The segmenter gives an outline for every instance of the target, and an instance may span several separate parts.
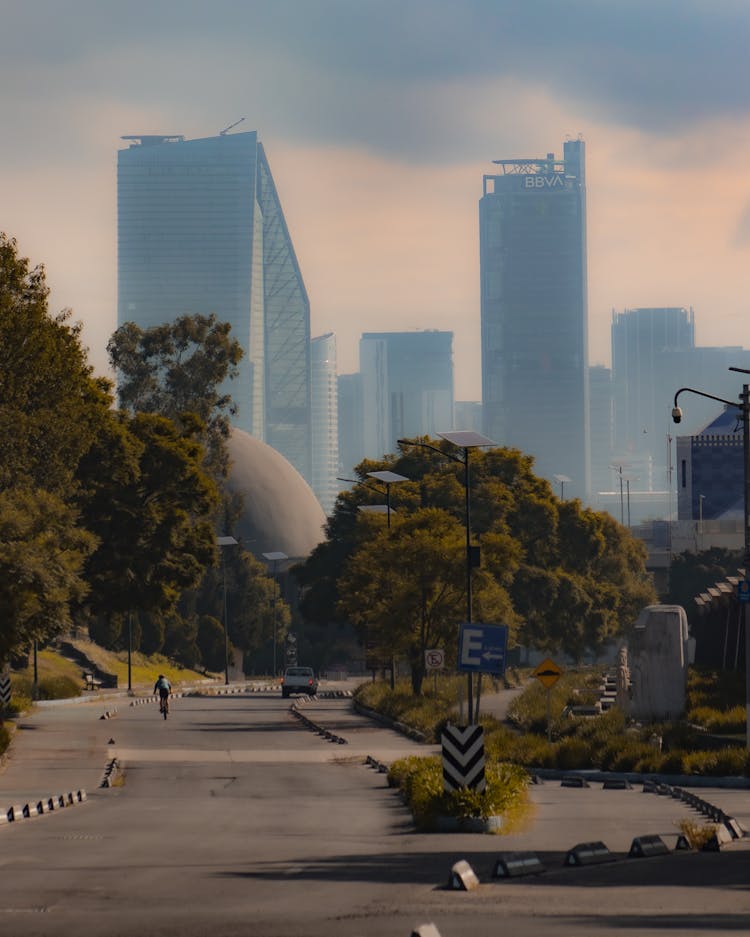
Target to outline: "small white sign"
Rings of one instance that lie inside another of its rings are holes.
[[[445,659],[445,652],[441,649],[430,649],[425,651],[425,664],[427,670],[439,670],[444,667]]]

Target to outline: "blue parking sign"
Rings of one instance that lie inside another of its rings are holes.
[[[466,672],[483,672],[503,676],[505,669],[508,630],[507,626],[463,623],[460,627],[458,657],[458,670]]]
[[[738,600],[741,602],[750,602],[750,580],[740,580],[737,587],[738,591]]]

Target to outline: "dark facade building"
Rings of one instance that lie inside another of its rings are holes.
[[[512,446],[536,457],[536,472],[552,481],[557,474],[571,478],[565,489],[573,496],[587,497],[589,490],[589,444],[585,160],[584,142],[580,140],[565,142],[563,160],[551,153],[542,158],[496,160],[498,172],[484,176],[482,197],[479,204],[481,289],[482,373],[484,433],[500,445]]]
[[[229,322],[244,351],[239,377],[226,386],[239,408],[235,425],[266,442],[287,458],[306,479],[311,479],[310,313],[307,294],[265,152],[255,131],[188,140],[181,136],[139,135],[124,137],[130,146],[118,152],[118,324],[131,321],[145,329],[187,314],[215,314],[220,321]]]

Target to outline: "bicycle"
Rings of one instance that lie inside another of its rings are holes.
[[[160,698],[160,703],[159,710],[165,720],[167,719],[169,711],[169,696],[164,696]]]

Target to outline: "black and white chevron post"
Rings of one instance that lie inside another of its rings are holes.
[[[484,740],[482,726],[472,725],[464,727],[447,725],[441,736],[444,790],[448,792],[462,788],[467,788],[483,792],[486,786]]]
[[[10,675],[7,669],[0,673],[0,705],[5,706],[9,705],[11,698],[11,682]]]

